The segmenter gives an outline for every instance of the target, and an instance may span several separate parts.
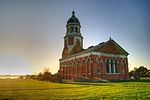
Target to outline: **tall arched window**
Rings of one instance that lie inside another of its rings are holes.
[[[91,65],[90,60],[89,58],[87,63],[88,69],[88,73],[91,73]]]
[[[97,71],[97,73],[101,73],[101,66],[102,66],[101,62],[98,62]]]
[[[109,60],[107,58],[106,65],[107,69],[107,73],[109,73],[109,69],[110,71],[109,66]]]
[[[70,32],[73,32],[73,27],[70,27]]]
[[[85,73],[85,61],[83,59],[82,68],[82,72]]]
[[[74,74],[76,74],[77,70],[76,72],[77,68],[77,65],[74,61]]]
[[[122,63],[123,73],[126,73],[126,64],[124,60]]]
[[[75,27],[75,31],[78,32],[78,27]]]
[[[70,62],[70,74],[72,74],[72,64]]]
[[[67,32],[69,32],[69,28],[67,28]]]
[[[113,60],[111,60],[111,73],[114,73],[114,69]]]
[[[68,74],[68,67],[66,63],[66,74]]]
[[[65,75],[66,73],[66,68],[65,70],[66,66],[64,64],[63,69]]]
[[[117,59],[115,62],[115,73],[118,73],[118,68]]]
[[[77,67],[77,73],[80,74],[80,62],[78,60]]]

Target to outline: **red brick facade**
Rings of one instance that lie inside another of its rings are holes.
[[[117,57],[100,56],[94,55],[88,55],[88,56],[77,58],[69,60],[64,61],[60,59],[60,71],[63,78],[64,79],[74,80],[74,79],[78,78],[95,79],[101,79],[110,80],[127,79],[128,77],[128,61],[126,57],[125,58]],[[113,71],[113,73],[111,72],[108,73],[107,70],[107,60],[117,61],[117,64],[114,66],[112,66],[111,70],[115,70],[114,69],[114,67],[117,67],[117,71],[115,72]],[[72,57],[70,58],[75,58],[73,57]]]

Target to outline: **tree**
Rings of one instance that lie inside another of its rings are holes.
[[[43,79],[41,71],[37,76],[36,79],[42,81]]]
[[[133,70],[129,72],[129,76],[134,78],[135,79],[139,79],[141,77],[148,77],[150,73],[148,69],[146,68],[147,67],[141,66],[138,68],[135,67],[134,70]]]
[[[52,75],[51,72],[44,72],[43,75],[43,80],[45,81],[49,81]]]
[[[146,77],[150,77],[150,70],[149,70],[143,75]]]
[[[145,77],[145,75],[148,71],[148,69],[146,67],[142,66],[141,66],[136,70],[140,78],[141,77]]]

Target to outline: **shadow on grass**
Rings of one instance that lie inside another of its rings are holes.
[[[105,83],[93,82],[70,82],[66,83],[62,83],[65,84],[70,84],[79,85],[83,85],[86,86],[84,85],[89,86],[113,86],[113,84],[109,83]]]
[[[94,86],[113,86],[115,85],[111,83],[120,83],[133,82],[141,82],[145,83],[146,82],[150,83],[150,79],[140,79],[136,80],[116,80],[104,82],[65,82],[61,84],[70,84],[81,85]]]
[[[130,82],[150,82],[150,79],[137,79],[135,80],[119,80],[109,81],[112,82],[116,82],[114,83],[121,82],[119,83]]]

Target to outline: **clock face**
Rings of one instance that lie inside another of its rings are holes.
[[[74,43],[74,37],[68,37],[68,45],[73,45]]]

